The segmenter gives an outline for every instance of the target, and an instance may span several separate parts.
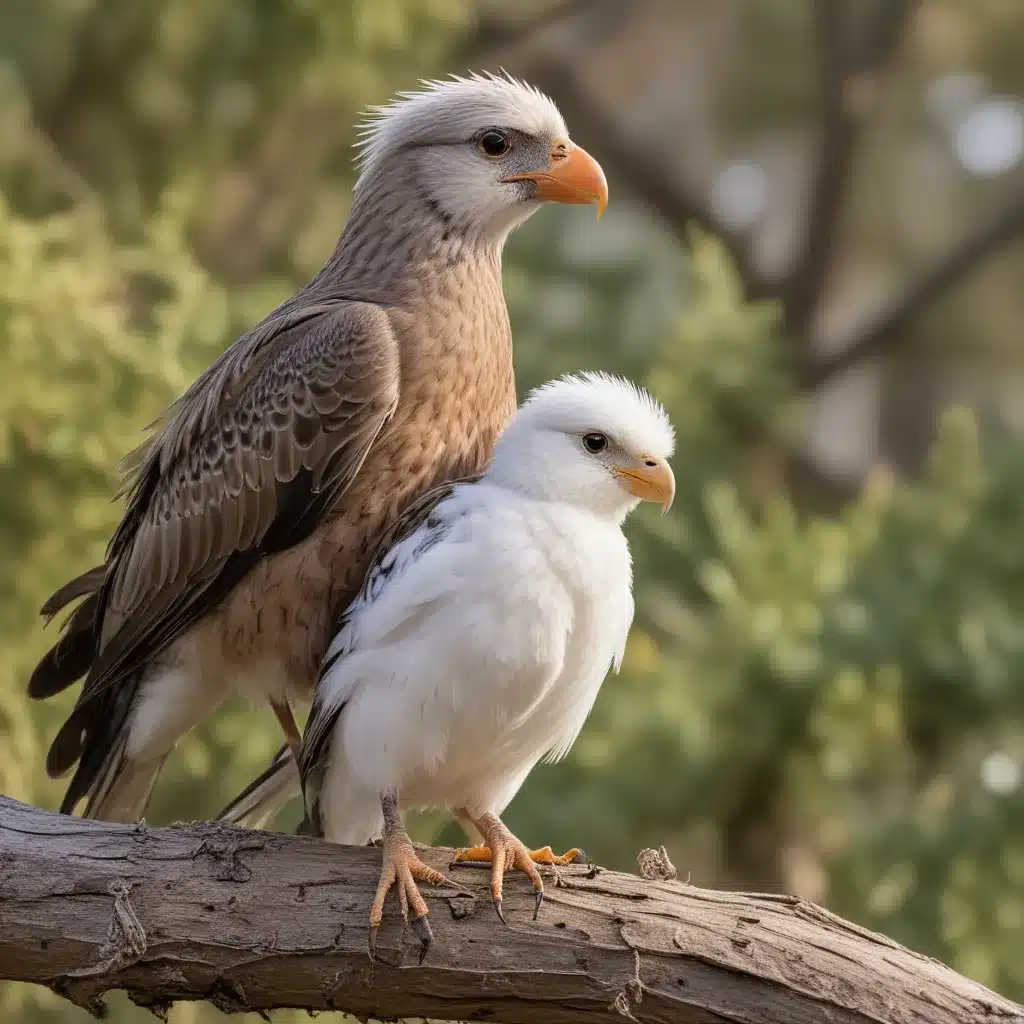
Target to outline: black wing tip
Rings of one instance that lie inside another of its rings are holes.
[[[69,787],[63,798],[59,807],[59,813],[72,816],[80,800],[80,795],[76,793],[73,782]]]
[[[81,597],[87,597],[96,593],[102,586],[108,567],[104,564],[90,569],[67,582],[51,595],[41,607],[40,614],[48,620],[52,619],[57,613],[73,601]]]
[[[46,654],[33,671],[28,681],[27,692],[30,699],[37,700],[46,699],[66,689],[74,681],[65,679],[64,674],[58,671],[54,661],[54,651],[52,650]]]
[[[103,776],[105,765],[125,728],[140,677],[121,679],[121,684],[92,699],[78,704],[58,731],[47,753],[46,770],[50,778],[58,778],[75,769],[60,807],[61,813],[71,814],[83,798],[93,799],[96,786]]]
[[[30,676],[27,688],[28,696],[36,700],[43,700],[62,692],[88,673],[95,657],[95,639],[91,628],[67,633],[42,657]]]
[[[27,691],[29,698],[36,700],[44,700],[61,692],[69,687],[87,671],[87,664],[81,672],[73,668],[61,657],[57,647],[46,653],[33,671],[28,682]]]
[[[66,584],[43,605],[43,614],[51,618],[64,606],[80,597],[86,598],[72,613],[63,628],[61,637],[40,660],[30,677],[27,690],[30,698],[39,700],[48,698],[64,690],[88,673],[96,656],[96,624],[100,600],[98,589],[102,582],[105,567],[97,567]]]
[[[46,757],[46,770],[49,777],[59,778],[66,774],[81,758],[84,742],[84,730],[79,709],[75,709],[61,727],[51,744]]]

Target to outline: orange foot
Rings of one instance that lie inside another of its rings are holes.
[[[370,959],[374,958],[378,931],[382,920],[384,899],[393,885],[397,884],[399,900],[403,919],[410,927],[420,942],[419,963],[423,962],[433,938],[431,929],[427,919],[428,907],[416,884],[416,880],[426,881],[432,884],[444,884],[449,881],[442,873],[423,863],[417,855],[404,829],[400,825],[396,828],[385,828],[382,871],[370,914],[370,928],[368,942]],[[411,923],[409,917],[410,908],[413,914]]]
[[[586,858],[582,851],[574,848],[561,855],[554,854],[550,845],[532,851],[510,832],[497,816],[486,813],[478,818],[464,815],[477,828],[484,840],[484,845],[457,850],[454,859],[456,863],[479,862],[491,862],[491,894],[497,913],[502,922],[507,924],[502,908],[503,874],[509,870],[519,870],[526,874],[532,883],[536,892],[534,916],[536,920],[543,901],[544,891],[543,881],[535,865],[563,866],[575,863],[585,863]]]

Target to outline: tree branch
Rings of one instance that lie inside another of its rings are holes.
[[[506,883],[507,928],[500,925],[490,904],[486,872],[448,866],[451,850],[428,850],[427,861],[448,870],[456,886],[425,889],[436,939],[422,968],[404,940],[390,899],[374,965],[366,957],[366,920],[380,865],[380,851],[205,824],[159,829],[69,819],[0,797],[0,979],[41,983],[99,1015],[105,991],[124,987],[134,1001],[163,1015],[176,1000],[207,1000],[227,1011],[268,1011],[275,1008],[343,1009],[358,1015],[567,1024],[646,1022],[689,1024],[791,1024],[827,1021],[831,1024],[1024,1024],[1024,1010],[937,963],[793,897],[703,891],[688,885],[584,868],[565,869],[559,885],[551,878],[539,921],[531,921],[532,891],[516,876]]]
[[[552,96],[571,128],[573,139],[595,154],[604,168],[613,188],[621,187],[652,209],[667,227],[685,241],[687,226],[692,222],[719,238],[728,250],[744,282],[748,299],[768,298],[777,290],[764,280],[753,264],[745,239],[716,217],[708,204],[690,192],[671,166],[652,158],[645,148],[624,134],[619,120],[601,107],[573,75],[571,62],[547,57],[538,52],[530,52],[530,80]],[[478,18],[476,29],[454,54],[459,65],[471,64],[496,51],[509,50],[535,39],[542,30],[572,18],[582,21],[589,15],[605,13],[615,17],[636,16],[636,6],[590,0],[566,0],[544,9],[536,18],[516,21],[485,16]]]
[[[604,168],[613,187],[619,185],[654,211],[662,222],[681,239],[685,240],[688,226],[693,223],[717,237],[724,245],[738,269],[748,299],[760,299],[773,294],[777,289],[764,279],[752,261],[746,240],[719,220],[708,205],[686,188],[671,164],[652,158],[646,147],[628,138],[615,117],[601,109],[586,93],[565,63],[539,59],[532,64],[532,79],[555,100],[572,130],[573,138],[596,155]]]
[[[877,91],[877,77],[899,46],[915,4],[909,0],[881,0],[859,47],[848,42],[849,8],[844,0],[815,0],[814,7],[821,99],[821,141],[806,220],[806,237],[798,264],[787,287],[785,307],[787,327],[793,338],[805,337],[831,269],[840,220],[849,193],[857,144],[864,118],[872,104],[854,102],[854,93],[869,97]]]
[[[801,386],[806,391],[814,391],[849,368],[877,354],[908,328],[915,318],[959,284],[976,268],[1006,245],[1024,235],[1024,199],[1019,204],[1005,212],[974,234],[966,238],[903,293],[861,327],[832,355],[809,365],[801,374]]]
[[[451,63],[457,67],[475,70],[473,66],[482,56],[495,49],[511,49],[535,37],[538,33],[588,11],[595,6],[595,0],[562,0],[545,7],[531,17],[515,19],[495,15],[486,9],[478,10],[473,31],[450,53]]]

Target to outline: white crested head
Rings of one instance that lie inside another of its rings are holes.
[[[575,505],[619,521],[641,500],[654,500],[667,508],[674,494],[674,479],[667,462],[674,449],[674,431],[665,409],[647,391],[623,379],[602,372],[573,374],[548,383],[532,391],[504,431],[497,444],[488,476],[491,481],[537,498]]]
[[[554,102],[534,87],[506,75],[474,74],[467,77],[453,76],[447,80],[423,80],[421,90],[401,92],[389,103],[371,108],[360,130],[358,166],[364,175],[392,154],[405,147],[464,142],[485,127],[502,127],[533,136],[568,137],[567,127]]]
[[[565,122],[553,101],[535,88],[508,75],[474,74],[447,80],[422,82],[420,91],[400,93],[392,102],[372,109],[360,130],[357,195],[393,166],[411,163],[417,189],[440,207],[449,218],[462,225],[486,225],[499,234],[506,233],[533,212],[544,199],[597,203],[602,209],[608,192],[598,165],[584,152],[571,144]],[[572,174],[561,173],[573,163]]]

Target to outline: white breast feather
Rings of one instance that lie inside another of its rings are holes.
[[[422,527],[393,549],[394,570],[370,599],[352,608],[347,624],[331,645],[332,652],[346,651],[322,678],[320,692],[326,709],[344,706],[335,725],[321,799],[327,837],[362,842],[341,819],[379,818],[378,793],[397,786],[404,805],[462,806],[501,813],[533,765],[545,754],[557,759],[568,751],[583,725],[609,667],[619,663],[632,616],[631,573],[628,549],[620,528],[568,507],[532,501],[487,483],[460,488],[436,510],[448,523],[443,536],[426,546]]]

